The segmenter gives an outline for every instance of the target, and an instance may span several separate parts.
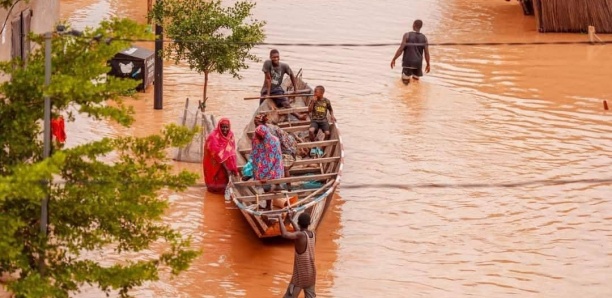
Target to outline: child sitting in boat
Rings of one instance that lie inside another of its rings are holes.
[[[336,122],[331,103],[328,99],[324,97],[325,87],[318,85],[314,90],[314,98],[310,100],[308,111],[310,115],[311,122],[309,130],[310,141],[313,142],[316,140],[316,136],[319,130],[323,131],[325,135],[325,140],[329,139],[331,134],[330,129],[329,123],[327,117],[328,111],[332,121]]]

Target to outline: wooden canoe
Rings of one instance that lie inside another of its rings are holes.
[[[299,96],[291,103],[292,109],[276,109],[273,102],[269,99],[259,106],[237,142],[237,158],[240,171],[247,162],[251,149],[251,139],[254,133],[255,127],[253,120],[255,116],[261,113],[267,113],[270,121],[298,138],[298,150],[304,154],[298,157],[290,170],[290,177],[272,180],[268,180],[265,184],[276,184],[291,183],[291,191],[287,191],[285,186],[279,191],[264,193],[261,182],[253,180],[244,181],[240,179],[232,180],[228,183],[227,192],[231,200],[238,208],[259,238],[267,238],[280,236],[279,222],[269,219],[281,214],[285,219],[289,210],[294,212],[294,221],[303,211],[311,215],[310,229],[316,230],[333,198],[340,181],[344,157],[343,147],[337,123],[330,123],[331,136],[329,140],[324,140],[324,133],[320,131],[315,142],[310,142],[308,135],[309,121],[299,120],[290,113],[307,113],[307,107],[311,96]],[[301,70],[297,76],[299,90],[307,89],[313,90],[302,80]],[[260,206],[260,202],[269,200],[275,202],[270,210],[263,210]],[[320,156],[310,156],[311,148],[320,148],[324,154]],[[285,225],[289,231],[293,231],[293,227],[287,219]],[[282,86],[291,86],[287,79]]]

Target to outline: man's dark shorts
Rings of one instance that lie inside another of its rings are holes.
[[[408,76],[412,76],[422,77],[423,75],[423,73],[422,68],[408,68],[404,67],[403,70],[403,75]]]
[[[310,126],[312,128],[314,128],[314,133],[317,134],[319,130],[319,129],[325,132],[330,132],[330,129],[328,120],[312,120]]]
[[[291,108],[290,102],[289,102],[288,98],[284,97],[280,97],[282,98],[274,98],[272,99],[277,107],[280,108]],[[281,88],[274,88],[270,93],[270,95],[284,95],[285,93],[283,89]],[[261,96],[264,96],[268,94],[265,90],[261,92]],[[263,99],[260,99],[260,106],[265,100],[265,98],[261,98]]]

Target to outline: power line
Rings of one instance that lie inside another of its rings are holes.
[[[526,181],[510,182],[474,183],[384,183],[380,183],[340,184],[340,189],[404,189],[445,188],[452,188],[456,189],[467,188],[511,188],[531,186],[552,186],[576,184],[612,184],[612,176],[611,178],[591,179],[562,179],[558,180],[550,179],[539,179]],[[75,181],[55,180],[52,184],[60,185],[64,185],[69,183],[90,185],[101,184],[107,184],[118,183],[114,180],[102,179],[96,180]],[[197,183],[188,187],[204,187],[205,183]],[[40,184],[41,180],[27,180],[25,181],[34,184]],[[11,183],[10,178],[0,182]],[[122,183],[130,184],[130,181],[122,181]],[[24,182],[22,179],[14,183],[20,183]]]
[[[537,180],[514,182],[484,183],[459,183],[455,184],[447,183],[419,183],[411,184],[389,183],[357,184],[341,184],[339,188],[354,189],[379,188],[413,189],[422,188],[505,188],[510,188],[532,186],[551,186],[575,184],[605,184],[612,183],[612,178],[605,178],[603,179],[573,179],[551,180]]]
[[[564,45],[595,44],[612,44],[612,40],[603,40],[595,43],[588,41],[546,41],[524,42],[462,42],[422,43],[406,43],[406,45],[417,46],[422,46],[426,45],[431,46],[517,46],[540,45]],[[289,46],[312,47],[378,47],[399,46],[399,43],[283,43],[279,42],[271,43],[266,42],[258,43],[247,43],[233,42],[230,44],[235,44],[267,46]],[[168,43],[180,42],[191,43],[216,44],[228,44],[224,42],[207,41],[195,39],[181,39],[171,40],[165,39],[161,42]],[[155,40],[141,39],[113,39],[113,40],[129,42],[155,42]]]

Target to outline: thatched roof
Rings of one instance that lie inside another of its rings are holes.
[[[541,32],[587,32],[589,26],[595,26],[598,33],[612,33],[612,0],[533,0],[534,9],[538,24],[538,27]]]

